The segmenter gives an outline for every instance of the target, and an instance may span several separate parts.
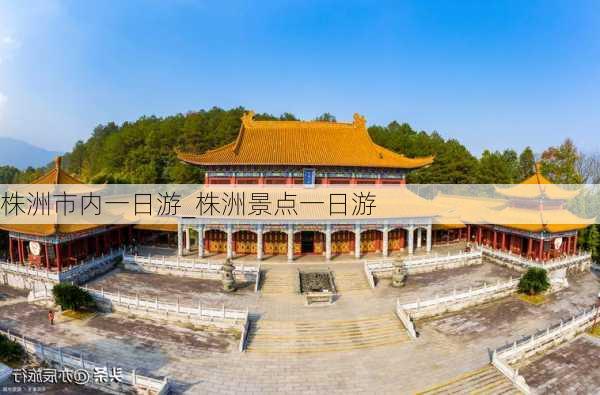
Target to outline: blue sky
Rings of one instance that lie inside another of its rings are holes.
[[[49,149],[69,150],[77,139],[86,138],[97,123],[133,120],[144,114],[165,115],[213,106],[230,107],[240,105],[260,111],[277,114],[288,111],[308,120],[328,110],[340,120],[350,120],[355,111],[365,115],[369,124],[385,124],[393,120],[407,122],[417,129],[436,130],[446,137],[456,137],[477,154],[484,148],[498,149],[531,146],[538,151],[569,136],[585,151],[600,149],[597,137],[600,131],[600,2],[596,1],[259,1],[58,1],[0,1],[0,136],[12,136]]]

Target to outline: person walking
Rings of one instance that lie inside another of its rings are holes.
[[[48,315],[48,319],[50,323],[50,325],[54,325],[54,312],[51,310],[49,310]]]

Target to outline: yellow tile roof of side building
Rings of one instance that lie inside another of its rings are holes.
[[[242,118],[242,124],[236,141],[216,149],[201,153],[178,152],[178,157],[185,162],[197,165],[274,165],[333,166],[415,169],[431,165],[434,157],[409,158],[380,146],[374,143],[368,133],[365,118],[355,113],[353,123],[310,121],[259,121],[253,119],[254,113],[249,111]]]
[[[0,229],[6,231],[19,233],[38,236],[50,236],[58,234],[68,234],[86,231],[100,227],[105,225],[89,224],[8,224],[0,222]],[[63,170],[61,165],[62,161],[60,156],[55,159],[55,166],[47,173],[30,183],[37,185],[83,185],[84,183]]]

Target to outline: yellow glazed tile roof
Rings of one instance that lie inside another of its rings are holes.
[[[254,112],[248,112],[242,118],[242,125],[236,141],[219,148],[200,154],[179,152],[178,157],[185,162],[196,165],[286,165],[376,167],[414,169],[430,165],[434,157],[409,158],[377,145],[373,142],[368,134],[364,117],[355,114],[353,123],[309,121],[258,121],[253,119]]]
[[[2,224],[0,221],[0,228],[6,231],[41,236],[51,236],[57,234],[68,234],[81,232],[96,228],[104,225],[88,224]],[[63,170],[61,166],[61,157],[55,158],[55,167],[46,174],[31,182],[31,184],[40,185],[56,185],[67,184],[84,185],[84,183]]]
[[[55,159],[55,167],[50,171],[44,175],[33,181],[30,183],[35,185],[44,184],[53,184],[57,185],[66,184],[84,184],[84,183],[66,172],[62,170],[61,163],[62,161],[60,156]]]
[[[573,190],[568,190],[560,187],[554,184],[541,174],[541,168],[539,163],[536,163],[536,170],[535,174],[526,179],[519,184],[508,188],[496,188],[497,192],[504,196],[511,198],[532,199],[545,197],[549,199],[564,200],[570,199],[574,197],[579,193],[579,189]]]
[[[594,219],[581,218],[565,209],[545,209],[541,208],[533,209],[512,207],[508,206],[508,201],[500,199],[468,197],[452,195],[439,194],[433,201],[439,205],[448,209],[451,214],[437,218],[435,222],[439,225],[443,223],[448,227],[459,222],[474,224],[493,224],[524,231],[533,232],[545,232],[556,233],[582,229],[594,223]]]

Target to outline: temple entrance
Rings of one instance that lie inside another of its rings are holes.
[[[324,234],[320,232],[316,231],[302,231],[295,234],[295,252],[299,252],[301,254],[322,254],[324,251]]]
[[[354,232],[343,230],[332,233],[332,254],[336,255],[343,254],[352,254],[354,251],[354,241],[355,239]]]
[[[405,249],[406,245],[407,236],[406,235],[406,230],[400,228],[396,228],[389,231],[388,236],[389,244],[389,248],[388,246],[390,252],[395,251],[400,251]]]
[[[287,252],[287,234],[283,232],[279,231],[271,231],[264,233],[263,240],[264,245],[263,250],[264,254],[269,255],[285,255]]]
[[[301,234],[301,253],[303,254],[310,253],[314,253],[314,248],[315,232],[311,231],[302,231]]]
[[[371,253],[380,252],[382,249],[382,232],[378,230],[367,230],[362,233],[361,238],[361,253]]]
[[[214,253],[218,254],[227,252],[227,233],[221,230],[214,229],[210,229],[205,232],[205,250],[210,253]]]
[[[233,233],[233,245],[235,253],[241,255],[255,255],[257,248],[257,237],[256,233],[250,231],[242,230]]]

